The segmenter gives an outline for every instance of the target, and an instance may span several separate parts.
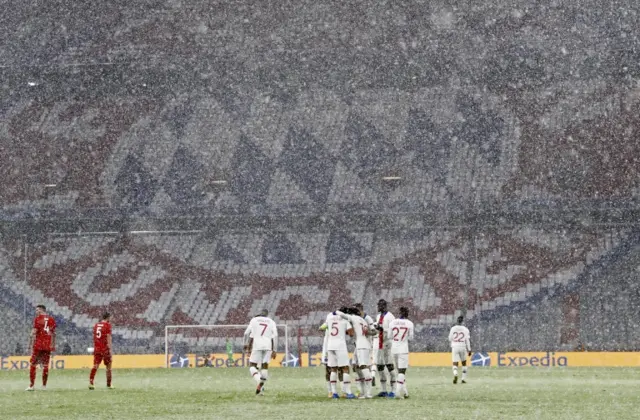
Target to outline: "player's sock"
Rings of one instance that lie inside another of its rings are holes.
[[[328,381],[326,382],[327,386],[327,391],[328,393],[332,393],[332,390],[330,381]]]
[[[330,391],[332,394],[336,394],[337,392],[336,386],[337,376],[338,378],[337,372],[333,372],[333,370],[330,375]]]
[[[343,376],[343,386],[344,391],[347,395],[352,394],[351,389],[351,385],[350,376],[348,373],[344,373]]]
[[[363,370],[360,369],[356,371],[358,377],[356,380],[360,394],[363,395],[365,391],[364,388],[365,384],[364,383],[365,379],[364,377]]]
[[[371,394],[371,390],[372,378],[371,371],[366,368],[362,370],[363,378],[363,387],[364,391],[363,391],[365,395],[369,395]]]
[[[261,383],[263,383],[267,381],[268,377],[268,370],[266,369],[262,369],[261,374]]]
[[[405,383],[405,374],[399,373],[401,374],[398,374],[396,386],[396,390],[395,392],[396,396],[404,396],[405,391],[404,387]]]
[[[260,373],[257,368],[252,366],[251,368],[250,366],[250,373],[255,382],[258,384],[260,383]]]
[[[397,374],[395,369],[389,372],[390,380],[390,386],[391,392],[394,392],[397,380]]]
[[[381,388],[381,392],[387,393],[387,385],[386,372],[382,371],[378,371],[379,380]]]
[[[93,367],[90,373],[90,384],[92,385],[94,384],[94,380],[97,372],[97,368]]]
[[[107,387],[111,387],[112,377],[112,370],[108,368],[106,370],[106,375]]]
[[[375,382],[377,371],[377,367],[378,366],[374,365],[372,367],[371,365],[371,370],[372,386],[375,386]]]
[[[467,368],[465,365],[462,369],[462,378],[460,378],[464,381],[466,380],[467,374]]]
[[[44,366],[43,368],[42,379],[42,383],[45,388],[47,384],[49,367],[48,366]]]
[[[33,387],[35,382],[36,374],[36,367],[35,365],[31,365],[30,368],[30,387]]]
[[[453,373],[454,377],[457,377],[458,375],[458,368],[457,366],[453,366]]]

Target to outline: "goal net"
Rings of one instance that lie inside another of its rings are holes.
[[[210,367],[248,367],[250,353],[243,353],[244,333],[248,325],[172,325],[165,327],[165,362],[167,368]],[[298,360],[290,351],[290,339],[288,326],[280,323],[277,327],[278,335],[276,359],[270,364],[286,367],[299,367]]]

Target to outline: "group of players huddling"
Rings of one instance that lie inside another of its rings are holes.
[[[320,328],[324,333],[322,356],[323,363],[326,367],[327,392],[330,398],[340,398],[337,388],[338,380],[342,382],[341,391],[347,399],[373,399],[372,388],[378,375],[381,390],[376,396],[400,399],[409,398],[406,382],[406,373],[409,366],[409,342],[414,338],[414,324],[409,319],[409,309],[400,306],[398,319],[387,310],[388,304],[384,299],[380,299],[377,305],[378,313],[375,320],[364,312],[363,304],[356,304],[352,307],[344,307],[328,314],[325,322]],[[268,311],[264,311],[252,319],[244,334],[245,342],[244,351],[249,352],[250,373],[256,384],[256,395],[263,395],[268,375],[269,361],[276,358],[276,353],[278,333],[275,322],[268,316]],[[466,361],[471,354],[469,331],[463,324],[463,316],[457,318],[458,324],[451,328],[448,338],[452,349],[454,384],[458,383],[458,363],[462,364],[462,383],[466,383],[467,368]],[[350,366],[355,374],[359,393],[358,397],[352,392]]]
[[[382,390],[377,396],[403,399],[409,396],[405,382],[405,375],[408,367],[409,353],[408,343],[414,337],[414,325],[408,318],[409,312],[406,307],[400,307],[400,317],[396,318],[387,309],[387,302],[382,299],[378,303],[378,313],[375,321],[365,313],[361,304],[357,304],[352,308],[344,308],[328,315],[325,323],[321,327],[325,332],[322,357],[327,369],[328,379],[328,390],[332,398],[340,398],[337,389],[338,373],[342,372],[342,390],[348,399],[356,398],[351,389],[349,366],[353,366],[359,391],[359,398],[364,399],[372,398],[371,390],[376,370]],[[350,361],[348,354],[347,335],[355,337],[355,347],[352,352],[353,356]],[[390,390],[387,392],[387,378],[385,367],[390,380]],[[397,375],[394,367],[398,369]]]
[[[320,328],[324,333],[322,360],[326,367],[327,390],[330,398],[340,398],[337,388],[338,379],[342,382],[342,391],[347,399],[371,399],[377,373],[382,390],[376,396],[403,399],[409,397],[406,381],[406,372],[409,366],[409,342],[414,338],[414,324],[410,321],[408,308],[400,306],[398,319],[387,309],[388,303],[381,298],[377,305],[378,313],[375,320],[365,313],[362,304],[356,304],[352,307],[344,307],[328,314],[325,322]],[[268,316],[268,311],[264,310],[257,316],[252,318],[244,333],[244,352],[250,352],[249,371],[256,384],[256,395],[263,395],[268,375],[269,361],[276,358],[278,333],[276,323]],[[42,365],[42,389],[46,389],[51,354],[55,349],[55,319],[47,314],[45,305],[38,305],[29,344],[32,351],[30,366],[30,384],[26,391],[33,391],[37,366]],[[101,362],[106,366],[107,388],[112,389],[112,330],[108,311],[93,328],[94,362],[89,378],[89,389],[94,390],[94,379]],[[457,325],[451,328],[448,338],[452,349],[454,384],[458,383],[458,363],[462,364],[461,383],[466,383],[467,369],[466,360],[471,354],[469,331],[463,324],[463,317],[459,316]],[[352,392],[350,366],[353,367],[359,392],[358,397]],[[347,337],[353,337],[353,343],[348,343]],[[353,355],[349,359],[349,346]]]

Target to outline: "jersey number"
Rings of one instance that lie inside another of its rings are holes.
[[[465,336],[464,332],[454,332],[453,336],[453,340],[454,342],[463,343],[465,340]]]
[[[331,332],[331,336],[337,336],[339,333],[338,323],[337,322],[333,322],[335,323],[332,323]]]
[[[50,332],[50,330],[48,324],[48,318],[44,318],[44,325],[43,329],[48,335]]]
[[[263,329],[261,333],[261,336],[263,336],[268,326],[268,324],[264,323],[259,323],[259,325],[263,327]]]
[[[96,332],[95,334],[97,338],[101,338],[101,333],[102,325],[100,325],[96,328]]]
[[[396,341],[403,341],[407,333],[408,329],[407,327],[403,327],[397,328],[399,327],[395,327],[392,329],[393,335],[393,340]],[[399,339],[398,336],[401,330],[402,331],[403,331],[402,335]]]

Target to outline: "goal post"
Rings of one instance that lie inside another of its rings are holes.
[[[205,367],[248,367],[248,361],[250,354],[243,353],[244,333],[248,325],[171,325],[165,326],[165,368]],[[298,359],[291,352],[289,328],[287,324],[277,324],[278,338],[276,351],[278,355],[272,364],[285,367],[294,367],[299,366]]]

